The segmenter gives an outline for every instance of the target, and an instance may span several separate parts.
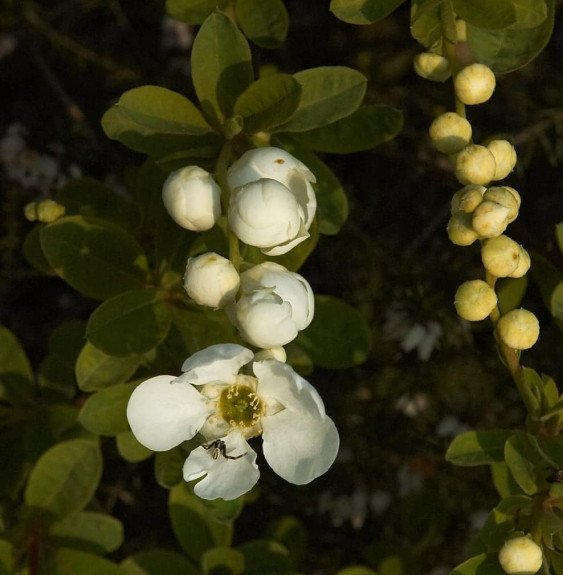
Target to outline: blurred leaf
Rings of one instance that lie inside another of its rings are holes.
[[[451,571],[449,575],[506,575],[498,561],[498,553],[492,554],[480,554],[466,561]]]
[[[162,187],[169,174],[162,169],[152,159],[147,159],[139,168],[129,175],[130,179],[128,187],[132,192],[141,211],[143,218],[144,227],[148,230],[153,230],[156,222],[160,216],[165,211],[162,200]]]
[[[367,80],[364,75],[354,69],[340,66],[310,68],[297,73],[293,77],[298,81],[302,88],[301,96],[297,110],[289,120],[274,131],[285,132],[303,132],[318,128],[332,123],[348,116],[358,109],[365,95]]]
[[[45,225],[40,223],[34,226],[28,233],[22,246],[22,253],[29,264],[38,271],[44,273],[51,273],[52,269],[44,254],[40,241],[41,231]]]
[[[549,12],[546,0],[512,0],[513,5],[516,13],[516,23],[511,27],[514,29],[519,29],[534,28],[541,25],[548,17]]]
[[[380,562],[377,567],[378,571],[378,575],[407,575],[403,562],[399,556],[393,555],[388,557],[387,557]]]
[[[561,322],[560,326],[563,326],[563,272],[554,267],[549,261],[539,254],[533,253],[532,258],[531,274],[534,281],[538,286],[545,304],[552,316]]]
[[[268,526],[267,533],[268,538],[279,542],[287,549],[291,557],[294,566],[298,566],[305,558],[308,539],[308,533],[304,524],[296,516],[284,516],[277,519]]]
[[[120,521],[108,515],[87,511],[83,511],[68,516],[50,527],[49,537],[56,545],[63,546],[98,554],[108,553],[118,548],[123,543],[123,527]]]
[[[32,369],[26,354],[19,342],[12,332],[6,328],[0,325],[0,400],[10,403],[19,404],[24,403],[32,398],[33,390],[33,374]]]
[[[13,553],[12,544],[4,539],[0,539],[0,575],[9,575],[13,573]]]
[[[446,453],[446,460],[456,465],[463,466],[475,466],[504,461],[504,447],[508,438],[512,436],[514,432],[509,430],[490,430],[488,431],[470,431],[462,433],[455,438],[450,445]]]
[[[375,571],[369,568],[361,566],[351,566],[353,567],[348,567],[342,570],[339,570],[336,575],[379,575]]]
[[[393,12],[396,8],[402,4],[405,0],[331,0],[330,6],[330,10],[336,17],[345,22],[352,24],[359,24],[361,25],[370,24],[384,18]]]
[[[43,508],[59,519],[79,511],[90,501],[99,483],[102,472],[102,457],[97,442],[82,439],[59,443],[43,454],[32,471],[25,492],[25,503],[30,507]]]
[[[498,300],[498,304],[501,315],[503,315],[512,310],[518,308],[526,292],[528,284],[528,277],[526,275],[520,278],[500,278],[496,284],[496,289]]]
[[[556,225],[556,237],[559,248],[562,254],[563,252],[563,222]]]
[[[342,369],[361,364],[366,360],[371,346],[371,334],[363,316],[354,308],[345,302],[331,296],[321,295],[315,295],[315,314],[312,322],[307,329],[299,334],[295,341],[312,359],[317,366],[333,369]]]
[[[508,467],[504,461],[490,464],[491,471],[494,485],[499,495],[503,498],[513,495],[526,495],[514,479]]]
[[[532,498],[522,495],[514,495],[505,498],[490,512],[484,525],[481,530],[480,535],[486,546],[488,552],[498,552],[506,540],[509,534],[515,530],[516,526],[515,516],[525,507],[532,503]]]
[[[183,482],[183,476],[182,472],[183,466],[188,455],[181,445],[168,451],[156,453],[154,462],[155,470],[155,476],[156,480],[160,486],[166,489],[170,489]],[[198,446],[194,443],[194,447]]]
[[[142,287],[147,271],[147,261],[142,249],[135,239],[120,227],[101,220],[79,216],[68,216],[60,219],[44,227],[41,232],[41,242],[42,248],[49,263],[59,276],[75,289],[87,296],[96,299],[107,299],[124,291]]]
[[[120,356],[132,356],[144,353],[154,348],[163,341],[169,331],[171,320],[170,308],[167,302],[168,292],[157,288],[148,288],[140,290],[127,291],[103,303],[91,315],[87,325],[86,336],[94,346],[111,355]]]
[[[49,575],[124,575],[120,567],[114,563],[108,560],[86,552],[63,548],[59,548],[54,551],[53,569],[49,571]]]
[[[225,547],[217,547],[209,550],[204,553],[201,560],[201,565],[205,575],[237,575],[244,571],[244,556],[239,551]]]
[[[524,492],[529,495],[537,493],[545,482],[540,480],[537,468],[539,461],[538,454],[533,452],[532,448],[526,441],[526,434],[515,434],[506,441],[505,448],[505,460],[508,467],[515,480]]]
[[[186,557],[177,552],[164,549],[152,549],[150,550],[138,552],[124,560],[121,565],[123,571],[125,575],[201,575],[201,571],[194,566]]]
[[[194,25],[202,24],[209,15],[214,11],[218,4],[217,0],[166,0],[166,11],[171,18]]]
[[[191,67],[193,83],[204,113],[210,122],[216,125],[221,125],[232,113],[233,107],[237,99],[253,81],[253,74],[250,49],[245,38],[228,16],[219,12],[214,12],[205,21],[201,27],[194,41],[191,56]]]
[[[411,24],[410,31],[414,39],[427,48],[431,47],[442,40],[442,34],[440,14],[440,6],[444,0],[412,0],[411,7]]]
[[[470,25],[486,29],[503,29],[515,23],[517,18],[515,9],[512,0],[495,0],[494,4],[487,0],[452,0],[453,8],[458,18],[464,19]]]
[[[238,546],[237,550],[243,554],[245,559],[245,575],[293,575],[294,572],[291,559],[287,550],[279,542],[264,540],[253,540]]]
[[[289,18],[283,0],[237,0],[235,7],[235,12],[238,23],[244,33],[253,43],[262,48],[269,49],[274,49],[279,47],[285,42],[289,26]]]
[[[118,434],[116,438],[117,449],[120,455],[127,461],[133,463],[143,461],[149,458],[153,455],[152,451],[139,443],[131,431],[125,431]]]
[[[79,420],[84,427],[95,434],[101,435],[114,436],[126,431],[130,431],[130,427],[126,415],[127,404],[131,395],[138,382],[131,383],[119,384],[96,392],[88,398],[82,407],[79,414]]]
[[[322,152],[338,154],[347,154],[367,150],[394,138],[401,131],[403,124],[403,113],[393,107],[375,105],[361,107],[351,115],[326,126],[306,132],[293,134],[298,142],[312,149]]]
[[[234,106],[234,114],[242,116],[244,120],[243,131],[248,134],[253,134],[260,131],[267,131],[281,124],[291,117],[297,108],[301,95],[301,85],[289,74],[274,74],[255,81],[240,95]]]

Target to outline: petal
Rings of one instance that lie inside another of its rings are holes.
[[[194,385],[202,385],[214,382],[224,382],[229,383],[233,382],[241,367],[252,360],[253,352],[242,346],[235,344],[217,344],[204,349],[194,354],[187,359],[182,366],[183,374],[179,377],[177,381],[184,382],[188,382]]]
[[[225,500],[233,500],[247,492],[254,486],[260,475],[256,462],[256,454],[250,447],[241,434],[236,432],[228,435],[221,440],[225,442],[227,454],[235,457],[241,454],[246,454],[239,459],[229,459],[220,454],[218,458],[214,459],[212,450],[199,447],[192,451],[185,463],[183,469],[183,475],[186,482],[203,477],[194,487],[194,492],[204,499],[212,499],[221,498]]]
[[[176,377],[165,375],[152,378],[143,382],[133,391],[127,406],[127,417],[133,433],[138,441],[146,447],[154,451],[165,451],[178,445],[183,441],[190,439],[195,435],[213,411],[213,407],[206,404],[206,399],[192,386],[188,384],[178,383]]]

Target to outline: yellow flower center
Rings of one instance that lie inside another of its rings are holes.
[[[258,424],[262,413],[263,406],[262,402],[255,392],[256,381],[253,377],[239,375],[235,384],[231,385],[223,390],[218,401],[218,410],[224,420],[232,427],[250,428]]]

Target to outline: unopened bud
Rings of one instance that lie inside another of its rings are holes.
[[[469,321],[479,321],[484,319],[490,314],[497,304],[497,296],[493,288],[485,282],[481,280],[473,280],[462,283],[455,294],[454,303],[457,312],[460,317]]]
[[[540,327],[539,322],[535,315],[529,311],[522,308],[510,311],[499,319],[496,327],[498,335],[505,344],[511,348],[519,350],[529,349],[535,344],[539,336]]]
[[[475,184],[486,185],[493,179],[496,167],[494,156],[486,147],[478,145],[469,145],[462,150],[457,156],[455,162],[455,174],[458,180],[463,184]]]
[[[488,188],[484,194],[483,199],[494,202],[503,206],[509,210],[508,215],[508,223],[514,221],[518,215],[520,202],[514,194],[515,191],[517,193],[513,188],[493,186],[493,187]]]
[[[471,224],[471,215],[461,211],[459,211],[452,215],[448,223],[447,228],[448,237],[452,243],[461,246],[467,246],[472,244],[478,239],[478,235],[473,228]]]
[[[36,210],[37,218],[40,222],[46,223],[50,223],[58,219],[64,215],[66,210],[64,206],[52,200],[44,200],[39,202],[36,206]]]
[[[24,208],[24,216],[28,221],[32,222],[37,220],[37,203],[35,202],[31,202],[27,204],[26,204]]]
[[[501,180],[508,176],[513,170],[517,160],[515,148],[506,140],[493,140],[487,146],[495,158],[496,166],[495,173],[493,179],[496,181]]]
[[[531,260],[529,255],[527,251],[521,246],[519,246],[519,257],[518,264],[516,268],[508,277],[514,278],[518,278],[523,277],[527,273],[529,269],[531,264]]]
[[[483,195],[487,189],[483,186],[479,185],[468,185],[457,191],[452,198],[451,203],[451,213],[452,215],[459,211],[462,211],[468,214],[472,213],[481,202],[483,198]]]
[[[429,52],[424,52],[414,57],[414,68],[416,73],[423,78],[431,81],[440,82],[446,81],[450,77],[451,72],[448,60],[441,55]]]
[[[263,349],[254,354],[254,361],[273,360],[285,363],[287,358],[287,355],[283,346],[273,347],[274,348]]]
[[[457,75],[454,80],[454,87],[457,98],[466,105],[474,105],[486,102],[492,95],[494,91],[496,83],[495,76],[491,69],[482,64],[474,63],[462,69]]]
[[[533,575],[538,572],[542,565],[543,561],[542,550],[540,546],[527,536],[521,536],[507,540],[499,551],[498,560],[503,570],[509,575]]]
[[[430,126],[429,133],[432,142],[438,151],[449,155],[460,151],[469,144],[472,136],[472,129],[470,124],[466,119],[454,112],[447,112],[437,117]]]
[[[472,217],[472,224],[475,231],[483,238],[492,238],[497,237],[505,231],[509,221],[509,217],[510,209],[492,201],[484,200],[474,211]]]
[[[486,270],[491,274],[497,277],[508,277],[515,272],[519,264],[521,250],[521,246],[510,238],[504,235],[486,240],[483,244],[481,250],[481,256],[482,262]]]

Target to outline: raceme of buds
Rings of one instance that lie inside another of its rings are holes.
[[[521,536],[507,540],[499,551],[498,560],[503,570],[509,575],[533,575],[538,572],[542,565],[543,561],[542,548],[528,536]]]
[[[241,275],[241,296],[234,308],[234,321],[243,339],[258,347],[271,348],[285,345],[294,339],[298,333],[309,325],[314,316],[314,297],[311,287],[301,275],[289,271],[281,265],[271,262],[265,262],[249,269]]]
[[[453,154],[459,152],[469,144],[472,136],[472,129],[470,124],[466,119],[454,112],[447,112],[437,117],[430,126],[429,133],[432,142],[438,151],[447,154]]]
[[[513,349],[522,350],[531,348],[536,342],[539,336],[540,327],[539,322],[535,315],[529,311],[521,308],[510,311],[499,319],[496,326],[497,333],[501,340],[508,346]]]
[[[471,214],[468,214],[462,211],[459,211],[453,214],[448,223],[447,228],[448,237],[452,243],[461,246],[468,246],[475,242],[479,237],[473,228],[471,221],[472,219]]]
[[[506,140],[494,140],[489,143],[487,147],[491,152],[495,158],[496,166],[495,172],[493,180],[497,181],[503,179],[509,175],[513,170],[517,160],[516,152],[513,145]]]
[[[240,284],[239,275],[229,259],[212,252],[189,258],[184,279],[184,288],[188,294],[196,303],[214,308],[221,308],[234,299]]]
[[[468,185],[456,192],[452,198],[451,203],[451,214],[453,215],[459,211],[465,212],[467,214],[471,214],[479,204],[480,204],[487,189],[482,185]]]
[[[455,294],[454,303],[456,310],[459,316],[468,321],[479,321],[485,319],[493,310],[497,304],[497,296],[493,288],[488,284],[481,280],[465,281],[458,289]]]
[[[502,234],[508,225],[509,221],[510,209],[494,201],[484,200],[477,206],[472,215],[472,224],[474,231],[484,238],[493,238]]]
[[[209,173],[197,166],[190,166],[170,173],[163,186],[162,195],[165,208],[177,224],[186,229],[193,231],[204,231],[213,227],[221,213],[220,196],[222,192]]]
[[[526,251],[512,239],[504,235],[486,240],[483,244],[481,250],[481,256],[482,262],[486,270],[491,274],[497,277],[520,277],[526,273],[529,267],[530,259]],[[522,263],[519,261],[523,259]]]
[[[518,215],[520,204],[520,195],[512,188],[504,186],[498,187],[499,186],[494,186],[487,189],[484,194],[483,199],[486,200],[495,202],[509,209],[508,216],[508,224],[515,220]]]
[[[441,55],[429,52],[425,52],[415,56],[414,61],[414,68],[416,73],[423,78],[431,81],[440,82],[446,81],[450,77],[451,72],[448,60]]]
[[[486,102],[492,95],[494,91],[496,83],[495,76],[491,69],[482,64],[474,63],[462,69],[456,76],[454,80],[454,87],[457,98],[466,105],[474,105]]]
[[[458,180],[463,184],[475,184],[486,185],[493,179],[496,167],[494,156],[486,147],[479,145],[469,145],[460,152],[455,159],[455,174]]]

